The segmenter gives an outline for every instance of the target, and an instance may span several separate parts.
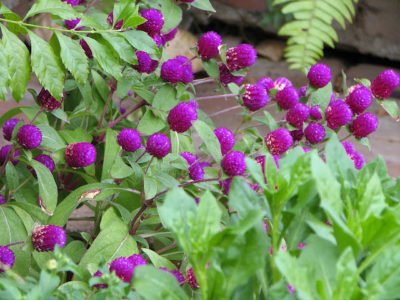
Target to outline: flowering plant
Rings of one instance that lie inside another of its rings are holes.
[[[222,299],[359,299],[365,298],[395,299],[399,293],[400,275],[397,266],[399,251],[400,179],[391,179],[381,158],[365,164],[364,158],[347,139],[353,137],[364,144],[378,126],[378,118],[367,110],[375,100],[397,119],[400,113],[395,102],[387,99],[400,82],[399,74],[387,69],[372,81],[362,80],[344,92],[343,99],[332,92],[330,68],[323,64],[315,64],[307,73],[309,85],[298,89],[286,78],[262,78],[255,84],[242,84],[248,68],[256,63],[256,53],[252,45],[242,44],[227,49],[217,32],[203,34],[193,50],[194,57],[165,58],[162,47],[174,38],[184,5],[213,11],[208,0],[119,1],[101,10],[92,6],[98,1],[38,0],[23,19],[2,5],[2,33],[0,90],[4,99],[8,89],[17,102],[23,97],[33,70],[43,88],[38,92],[29,90],[38,105],[13,108],[0,118],[4,139],[9,142],[0,149],[0,221],[0,295],[6,299]],[[217,96],[197,96],[196,86],[212,81],[223,95],[237,99],[244,119],[236,130],[225,127],[215,128],[212,118],[228,111],[224,110],[208,116],[201,110],[201,102]],[[40,13],[51,13],[59,27],[46,27],[25,21]],[[200,59],[210,78],[193,79],[192,59]],[[38,27],[52,31],[53,35],[48,43],[31,30]],[[89,221],[91,230],[70,230],[75,221]],[[278,121],[265,109],[274,105],[284,118]],[[16,34],[29,35],[30,51]],[[90,212],[82,217],[73,214],[85,208]],[[257,122],[257,126],[246,126],[251,122]]]

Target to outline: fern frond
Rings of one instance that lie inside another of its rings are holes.
[[[289,37],[285,51],[285,58],[289,63],[291,68],[300,69],[305,71],[323,56],[323,52],[324,44],[334,48],[334,43],[338,41],[338,36],[333,27],[333,21],[337,21],[344,30],[346,22],[351,22],[355,14],[355,6],[359,0],[276,0],[272,3],[276,6],[281,6],[281,10],[283,14],[292,16],[292,20],[281,27],[278,34]]]

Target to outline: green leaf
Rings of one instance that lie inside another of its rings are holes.
[[[5,245],[14,242],[21,241],[25,241],[27,234],[25,227],[22,221],[17,214],[12,208],[2,205],[0,208],[0,225],[2,229],[0,232],[0,244]]]
[[[198,8],[198,9],[212,12],[216,12],[214,8],[210,2],[209,0],[198,0],[191,3],[191,6]]]
[[[69,144],[80,142],[91,142],[93,138],[89,133],[81,128],[78,128],[74,130],[63,130],[59,131],[59,133],[64,140]]]
[[[222,159],[221,151],[219,142],[212,129],[204,122],[200,120],[196,120],[198,121],[194,122],[193,126],[197,132],[204,143],[211,156],[212,156],[217,163]]]
[[[134,170],[130,167],[126,165],[121,157],[117,155],[115,158],[115,160],[110,172],[111,177],[117,179],[121,179],[126,178],[130,176],[134,173]]]
[[[171,262],[167,259],[161,256],[157,253],[149,249],[144,248],[140,249],[148,256],[152,263],[156,268],[158,268],[162,267],[167,268],[170,270],[175,270],[176,268],[176,266]]]
[[[106,132],[106,137],[104,155],[104,159],[102,173],[101,180],[105,180],[111,176],[110,172],[117,156],[118,156],[120,151],[120,147],[117,142],[117,133],[111,129],[109,127]]]
[[[311,105],[319,105],[320,108],[323,112],[329,104],[331,98],[332,92],[332,84],[330,83],[324,87],[320,89],[318,89],[312,92],[310,96],[311,101]]]
[[[121,59],[130,64],[136,64],[137,62],[136,55],[134,50],[132,47],[126,40],[122,34],[108,33],[102,33],[103,38],[112,45],[112,46],[116,52],[117,52]]]
[[[356,262],[351,248],[349,247],[342,253],[336,264],[337,273],[336,271],[336,285],[332,296],[332,300],[339,300],[347,298],[352,298],[351,296],[356,289],[358,288],[357,285],[358,278]]]
[[[158,49],[154,41],[148,34],[143,31],[130,30],[123,33],[123,34],[128,42],[136,49],[142,51],[144,51],[150,54],[156,54],[158,53]]]
[[[65,66],[71,73],[78,83],[83,84],[87,81],[89,72],[88,59],[84,52],[82,48],[77,42],[66,36],[62,34],[57,32],[56,35],[60,44],[61,51],[60,53],[62,62]]]
[[[54,151],[54,152],[59,150],[65,148],[66,144],[65,143],[54,128],[48,125],[42,124],[41,124],[37,127],[41,130],[42,134],[42,140],[41,147]]]
[[[41,198],[45,209],[49,214],[53,214],[54,211],[57,205],[58,195],[58,190],[53,176],[49,170],[41,163],[33,160],[29,162],[34,169],[38,180],[39,190],[39,195]]]
[[[382,100],[384,101],[380,101],[380,103],[381,105],[390,116],[398,121],[399,119],[400,121],[400,109],[398,104],[396,100]]]
[[[8,62],[8,68],[10,87],[13,96],[16,101],[20,101],[25,94],[28,82],[31,76],[31,68],[29,58],[29,52],[25,45],[17,36],[10,32],[2,25],[0,25],[2,31],[3,39],[3,43],[6,59]]]
[[[121,67],[119,61],[114,55],[113,51],[107,46],[89,37],[84,38],[88,44],[92,52],[94,57],[99,64],[103,71],[118,80],[122,78]]]
[[[147,108],[145,113],[144,115],[139,122],[137,129],[140,132],[144,134],[149,135],[159,131],[163,129],[166,125],[163,119],[160,118],[156,116],[150,108]]]
[[[362,220],[366,220],[372,215],[379,217],[381,213],[386,207],[385,196],[384,196],[380,178],[375,172],[365,186],[365,189],[363,189],[362,194],[358,202],[359,208],[358,212]]]
[[[79,265],[84,267],[90,264],[98,264],[104,260],[109,262],[120,256],[129,256],[133,254],[138,253],[138,249],[133,237],[129,234],[127,225],[119,219],[119,218],[115,213],[112,207],[103,214],[102,225],[100,223],[101,231],[83,257]],[[104,223],[106,219],[107,224]]]
[[[161,9],[163,16],[169,16],[163,20],[165,20],[163,28],[163,32],[168,32],[179,25],[182,19],[182,11],[178,4],[173,0],[163,0],[162,2]]]
[[[63,19],[74,19],[78,17],[77,12],[72,8],[73,7],[65,2],[55,0],[37,0],[31,8],[26,15],[25,18],[26,19],[38,14],[45,13],[49,13],[58,16]]]
[[[214,60],[210,60],[206,61],[202,61],[202,64],[205,70],[210,77],[215,78],[219,78],[219,68],[217,62]]]
[[[157,269],[151,266],[140,266],[135,269],[133,281],[133,285],[134,285],[137,293],[146,300],[163,299],[174,300],[189,299],[185,293],[180,287],[175,277],[167,272]]]
[[[10,162],[9,161],[6,165],[6,174],[7,188],[11,191],[16,190],[19,184],[19,180],[18,173],[14,165]]]
[[[70,123],[68,117],[68,115],[61,109],[57,109],[51,112],[51,114],[57,118],[67,123]]]
[[[5,101],[9,79],[8,66],[7,59],[5,49],[5,48],[2,41],[0,39],[0,99]]]
[[[33,70],[38,78],[39,81],[43,86],[46,89],[50,92],[50,94],[58,100],[60,100],[63,95],[64,82],[65,76],[63,68],[60,59],[54,52],[53,48],[46,42],[34,33],[30,31],[29,36],[31,41],[32,49],[31,57]]]
[[[145,175],[144,178],[144,192],[146,199],[149,199],[155,196],[157,192],[158,186],[158,182],[155,178],[151,176]]]
[[[163,111],[169,112],[174,106],[178,104],[179,100],[178,102],[176,91],[174,87],[170,85],[163,85],[165,86],[161,87],[155,96],[153,100],[152,106]]]

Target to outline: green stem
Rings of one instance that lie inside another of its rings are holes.
[[[77,31],[72,29],[72,30],[67,29],[63,28],[59,28],[46,26],[27,23],[26,23],[22,21],[18,21],[2,18],[0,18],[0,22],[4,22],[19,25],[24,27],[33,28],[45,29],[45,30],[62,32],[66,33],[79,34],[88,34],[101,33],[105,33],[122,32],[122,30],[121,29],[117,30],[113,29],[97,30],[83,30]]]
[[[279,236],[280,238],[279,227],[280,213],[277,213],[273,215],[272,222],[272,243],[273,251],[272,256],[276,256],[279,250]],[[272,263],[271,268],[272,266],[272,278],[273,282],[277,282],[278,281],[280,276],[277,267],[276,268],[274,257],[271,261]]]

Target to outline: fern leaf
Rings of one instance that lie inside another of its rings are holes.
[[[323,52],[324,44],[334,48],[334,43],[338,41],[338,36],[333,27],[333,22],[337,21],[343,29],[347,22],[351,22],[355,14],[355,5],[359,0],[275,0],[272,5],[280,6],[283,14],[292,16],[291,20],[282,26],[278,33],[279,35],[288,36],[287,47],[284,53],[286,59],[292,68],[305,70],[317,61],[323,56]]]

